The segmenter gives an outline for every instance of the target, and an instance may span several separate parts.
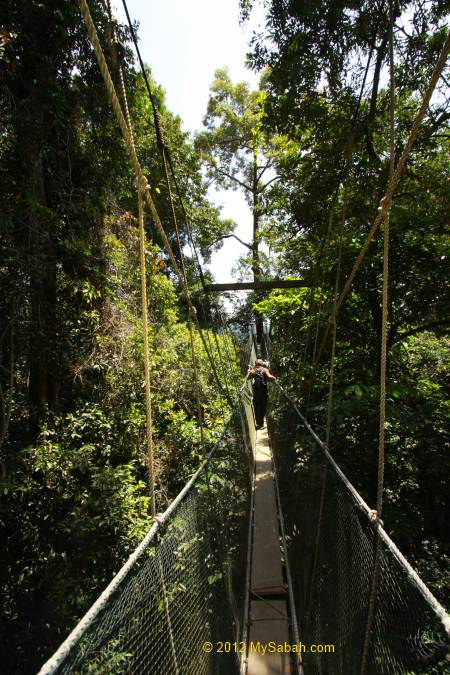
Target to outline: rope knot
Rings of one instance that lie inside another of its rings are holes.
[[[370,510],[369,513],[369,518],[372,523],[377,523],[382,527],[384,528],[384,523],[379,516],[377,510]]]
[[[146,178],[143,174],[140,174],[136,180],[138,189],[142,192],[148,191],[150,187],[148,182]]]
[[[378,208],[378,211],[381,212],[384,208],[388,202],[387,196],[386,195],[381,199],[380,204]]]

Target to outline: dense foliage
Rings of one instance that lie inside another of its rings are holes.
[[[331,311],[343,221],[340,284],[341,289],[372,223],[387,182],[389,159],[389,104],[387,63],[389,27],[387,3],[268,2],[266,31],[254,37],[250,59],[254,68],[266,68],[263,84],[266,93],[264,121],[269,132],[287,134],[291,149],[277,158],[277,194],[273,194],[273,223],[269,234],[274,272],[282,276],[310,276],[317,288],[273,293],[259,304],[259,311],[271,317],[277,366],[286,383],[306,407],[315,427],[324,433],[327,414],[328,377],[331,339],[327,343],[316,371],[309,366],[318,349]],[[387,529],[443,602],[448,571],[448,543],[444,515],[448,506],[448,352],[448,288],[445,281],[448,244],[448,138],[445,125],[449,117],[447,81],[442,77],[394,199],[391,216],[388,348],[388,383],[384,522]],[[376,499],[381,320],[382,236],[378,233],[354,282],[350,296],[338,316],[336,363],[331,445],[337,459],[371,506]],[[395,89],[395,154],[398,159],[445,36],[445,3],[415,2],[394,3]],[[362,90],[364,70],[370,56],[369,75]],[[253,3],[242,2],[244,19]],[[346,213],[343,217],[344,189],[347,193]],[[343,180],[345,160],[348,164],[347,180]]]
[[[123,141],[107,100],[104,85],[75,2],[6,2],[0,57],[2,131],[0,137],[1,250],[0,339],[1,494],[0,519],[2,531],[1,634],[9,639],[3,643],[2,666],[7,673],[35,672],[111,578],[146,531],[150,524],[146,451],[143,363],[143,331],[140,306],[139,242],[134,181]],[[222,427],[227,407],[215,384],[202,340],[194,333],[205,443],[201,445],[186,308],[148,217],[147,269],[149,302],[152,394],[158,509],[163,510],[185,482]],[[141,76],[132,66],[126,29],[114,24],[115,40],[110,40],[112,25],[101,3],[91,3],[111,70],[116,78],[118,52],[127,86],[137,151],[163,222],[170,223],[167,192],[158,155],[150,106]],[[208,200],[197,154],[177,119],[166,109],[163,90],[152,83],[165,135],[197,245],[207,259],[225,225]],[[205,332],[211,354],[219,361],[219,350],[231,360],[222,376],[233,394],[237,374],[229,341],[218,328]],[[187,260],[187,273],[195,291],[198,283],[194,264]],[[183,216],[179,201],[175,206],[181,223]],[[199,304],[201,321],[209,316]]]
[[[121,565],[150,525],[146,449],[138,238],[134,176],[75,2],[4,1],[5,20],[0,33],[0,194],[3,208],[0,220],[0,524],[3,530],[0,631],[8,637],[3,646],[2,667],[13,673],[35,672]],[[258,279],[273,276],[313,279],[315,288],[258,294],[232,316],[238,325],[248,322],[252,304],[258,318],[270,317],[277,372],[306,409],[318,432],[325,427],[329,342],[314,373],[310,365],[331,310],[342,224],[341,285],[362,245],[386,186],[389,159],[387,78],[388,20],[384,3],[268,1],[266,31],[254,38],[249,62],[263,73],[259,92],[232,81],[226,70],[216,71],[203,131],[193,143],[165,105],[163,89],[151,82],[195,242],[205,260],[234,229],[207,200],[207,179],[244,192],[253,214],[242,270]],[[388,531],[443,601],[447,559],[445,518],[448,496],[446,452],[448,448],[448,296],[444,266],[447,259],[448,165],[445,125],[450,115],[442,77],[394,200],[391,217],[386,487],[384,520]],[[186,307],[150,219],[146,217],[150,347],[158,509],[165,509],[222,428],[227,409],[199,335],[195,334],[204,440],[201,444]],[[382,248],[379,234],[372,244],[339,316],[331,447],[337,459],[371,506],[375,500],[377,454]],[[394,4],[396,75],[396,158],[400,153],[444,37],[445,3],[407,0]],[[114,79],[119,83],[118,62],[122,64],[138,153],[164,224],[172,222],[155,136],[153,118],[141,75],[133,67],[127,28],[112,23],[102,2],[89,2]],[[232,392],[238,377],[230,341],[217,326],[203,332],[217,365],[225,358],[229,367],[217,367],[225,390]],[[195,262],[188,257],[186,269],[201,323],[207,325],[212,313],[203,303]],[[344,164],[348,160],[346,215],[342,219]],[[365,87],[361,90],[368,55],[372,58]],[[242,0],[243,19],[251,9],[252,0]],[[181,225],[186,217],[177,199],[175,207]],[[167,232],[179,259],[175,232]]]

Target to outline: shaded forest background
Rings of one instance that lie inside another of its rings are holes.
[[[5,1],[0,36],[0,192],[2,204],[0,235],[0,456],[1,486],[0,523],[3,533],[1,595],[5,672],[34,672],[58,645],[141,539],[150,525],[147,480],[135,186],[125,149],[106,97],[105,89],[75,2]],[[298,278],[314,272],[317,287],[252,296],[228,318],[239,339],[254,310],[271,319],[276,368],[285,386],[303,403],[318,433],[325,425],[329,349],[325,350],[313,381],[309,364],[332,307],[343,193],[341,175],[351,136],[352,156],[347,182],[347,211],[343,230],[342,279],[346,277],[367,233],[385,187],[388,173],[387,3],[300,2],[269,1],[266,31],[254,38],[249,57],[252,67],[262,72],[260,91],[252,92],[244,83],[233,83],[225,70],[217,71],[205,119],[205,131],[192,138],[182,131],[180,120],[166,108],[163,89],[152,81],[167,145],[171,151],[196,244],[205,261],[234,228],[207,199],[208,181],[245,193],[253,218],[239,267],[242,278]],[[420,133],[392,207],[386,490],[384,519],[387,531],[443,603],[448,569],[446,519],[448,512],[448,292],[445,275],[448,251],[448,82],[443,77]],[[226,400],[216,388],[201,340],[196,335],[205,441],[200,445],[186,309],[149,218],[148,277],[158,509],[164,510],[221,431],[227,412]],[[371,506],[375,503],[381,292],[382,246],[376,237],[339,317],[332,452]],[[414,1],[394,3],[396,70],[396,154],[397,160],[445,36],[446,3]],[[142,78],[133,61],[127,28],[112,24],[102,2],[90,3],[114,77],[118,78],[116,53],[124,72],[138,153],[164,224],[171,221],[149,103]],[[213,350],[231,353],[226,337],[207,322],[195,260],[187,256],[187,272],[201,322],[210,333]],[[231,360],[221,378],[231,391],[239,379],[238,364]],[[369,52],[372,66],[358,106],[361,84]],[[242,21],[247,17],[252,2],[242,1]],[[179,221],[185,216],[177,201]]]

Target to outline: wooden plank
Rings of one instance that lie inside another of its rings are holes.
[[[301,280],[274,280],[270,281],[261,281],[249,282],[229,283],[205,284],[205,290],[209,292],[233,291],[248,290],[266,290],[280,288],[294,288],[309,287],[313,285],[311,281]]]
[[[252,561],[251,590],[259,595],[264,595],[284,592],[283,578],[279,539],[279,532],[275,494],[272,469],[272,461],[267,429],[257,431],[255,454],[256,465],[254,509],[253,552]]]
[[[247,669],[247,675],[287,675],[291,673],[289,652],[271,652],[267,650],[264,654],[262,647],[272,642],[279,646],[289,642],[289,635],[287,615],[287,602],[278,600],[266,602],[252,600],[250,607],[250,616],[249,643]]]

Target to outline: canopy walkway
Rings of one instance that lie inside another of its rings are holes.
[[[269,429],[277,470],[274,484],[268,433],[255,431],[249,388],[242,387],[240,399],[213,450],[164,514],[159,516],[147,536],[57,652],[42,668],[39,675],[71,673],[248,673],[252,675],[293,672],[343,674],[360,672],[378,531],[368,506],[343,474],[295,404],[281,387],[274,387]],[[381,526],[381,558],[379,592],[369,650],[368,673],[444,673],[450,620]],[[270,644],[291,646],[280,652],[262,652]],[[302,448],[302,469],[297,468],[299,444]]]
[[[135,150],[124,90],[120,104],[86,1],[78,0],[136,176],[141,238],[141,279],[145,279],[143,204],[145,200],[184,294],[189,313],[189,328],[198,330],[218,383],[232,411],[222,434],[205,460],[164,514],[157,515],[152,499],[153,525],[149,533],[74,630],[41,670],[40,675],[75,673],[154,673],[187,675],[289,673],[340,675],[443,673],[448,667],[450,619],[384,530],[381,518],[383,483],[383,448],[381,440],[377,508],[372,512],[332,458],[328,448],[330,420],[325,443],[315,434],[295,400],[279,385],[273,386],[267,431],[256,431],[250,386],[244,383],[236,397],[218,373],[189,294],[175,216],[179,259],[174,254],[153,201]],[[331,329],[333,336],[329,413],[331,409],[336,317],[377,228],[386,220],[393,195],[449,49],[448,38],[398,164],[391,171],[387,189],[367,239],[340,294],[338,268],[332,316],[315,356],[314,371]],[[144,334],[144,347],[150,477],[153,481],[153,460],[148,345]],[[251,340],[241,362],[244,367],[256,358],[255,346]],[[155,112],[155,123],[165,171],[168,158]],[[147,323],[145,281],[142,294],[144,327]],[[383,380],[380,428],[384,434]],[[259,345],[269,359],[270,344]]]

